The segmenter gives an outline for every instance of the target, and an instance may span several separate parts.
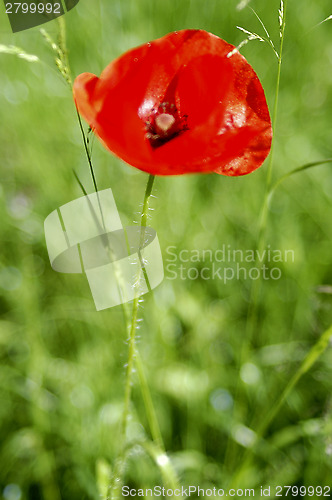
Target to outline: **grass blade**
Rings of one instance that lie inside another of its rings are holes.
[[[314,167],[323,165],[324,164],[328,163],[332,163],[332,158],[328,158],[328,159],[311,162],[301,166],[287,173],[276,181],[274,185],[270,188],[269,196],[268,200],[270,202],[275,191],[283,181],[287,179],[293,175]]]
[[[306,374],[327,348],[329,344],[330,340],[332,336],[332,324],[322,335],[316,343],[311,349],[305,358],[297,371],[290,380],[289,382],[277,401],[271,409],[262,425],[260,430],[257,436],[262,436],[264,432],[273,420],[285,402],[290,393],[301,378]]]
[[[250,448],[247,449],[244,455],[242,464],[239,468],[235,476],[231,482],[231,486],[233,487],[238,484],[239,481],[243,472],[251,462],[253,454],[258,444],[259,444],[265,433],[284,404],[286,402],[287,398],[299,381],[311,368],[328,347],[332,337],[332,324],[321,336],[314,346],[310,350],[300,366],[288,383],[278,399],[267,414],[265,418],[257,431],[255,440]]]

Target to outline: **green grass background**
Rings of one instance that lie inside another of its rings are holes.
[[[13,35],[1,4],[0,21],[0,44],[21,46],[27,53],[36,54],[43,63],[31,63],[12,55],[0,53],[0,220],[1,242],[0,287],[0,421],[0,493],[5,500],[75,500],[100,498],[96,481],[106,463],[114,464],[123,399],[127,347],[121,307],[96,313],[86,278],[81,275],[58,274],[50,268],[43,232],[43,221],[52,210],[82,195],[72,172],[74,167],[89,193],[93,190],[72,97],[56,69],[53,54],[37,28]],[[250,347],[241,358],[241,346],[248,341],[247,320],[252,280],[171,280],[167,271],[163,283],[143,301],[138,343],[167,450],[183,485],[227,487],[235,477],[256,430],[308,352],[332,322],[332,245],[332,172],[329,164],[290,177],[277,189],[268,214],[266,242],[273,249],[294,249],[295,261],[280,264],[282,279],[263,281],[257,304],[257,320]],[[332,20],[313,28],[332,13],[330,0],[289,2],[273,167],[273,180],[305,163],[330,157],[332,128]],[[125,50],[175,30],[194,27],[209,30],[237,46],[245,36],[235,26],[264,34],[251,9],[236,10],[236,0],[162,0],[81,0],[78,6],[65,16],[70,65],[74,76],[85,71],[97,73]],[[229,178],[212,174],[156,178],[150,224],[157,230],[166,265],[168,245],[181,249],[218,250],[224,245],[243,250],[255,248],[266,183],[267,165],[247,177]],[[264,485],[331,485],[332,453],[332,351],[328,348],[311,370],[302,377],[274,419],[235,483],[242,488]],[[111,156],[95,141],[93,159],[99,189],[111,187],[124,225],[137,221],[148,176]],[[259,75],[272,111],[278,62],[267,44],[253,40],[241,50]],[[131,449],[124,482],[138,488],[162,484],[157,466],[138,444]],[[140,388],[134,376],[133,401],[128,436],[131,443],[150,439]],[[278,1],[250,1],[278,45]],[[58,24],[54,21],[43,26],[56,39]],[[203,267],[204,263],[191,263],[189,267]]]

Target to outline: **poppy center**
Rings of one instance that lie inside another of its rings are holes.
[[[177,136],[184,131],[188,129],[186,121],[187,117],[186,115],[181,117],[175,105],[167,102],[164,102],[158,106],[158,109],[153,108],[148,119],[145,123],[146,131],[145,137],[149,140],[150,144],[153,148],[157,148]]]

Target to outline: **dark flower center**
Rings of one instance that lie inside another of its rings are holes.
[[[149,140],[150,144],[154,149],[161,146],[181,133],[186,130],[188,130],[187,121],[187,115],[180,116],[175,105],[167,102],[164,102],[159,105],[157,109],[152,109],[151,114],[145,123],[146,131],[145,137]]]

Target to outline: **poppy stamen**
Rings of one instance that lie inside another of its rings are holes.
[[[175,122],[175,118],[171,114],[163,113],[156,117],[155,122],[156,131],[161,133],[162,134],[166,134],[171,128]]]
[[[151,146],[154,148],[161,146],[170,140],[176,137],[181,133],[188,129],[187,122],[187,115],[180,116],[175,105],[168,102],[162,102],[157,109],[153,109],[151,115],[145,123],[146,131],[145,137],[149,140]]]

